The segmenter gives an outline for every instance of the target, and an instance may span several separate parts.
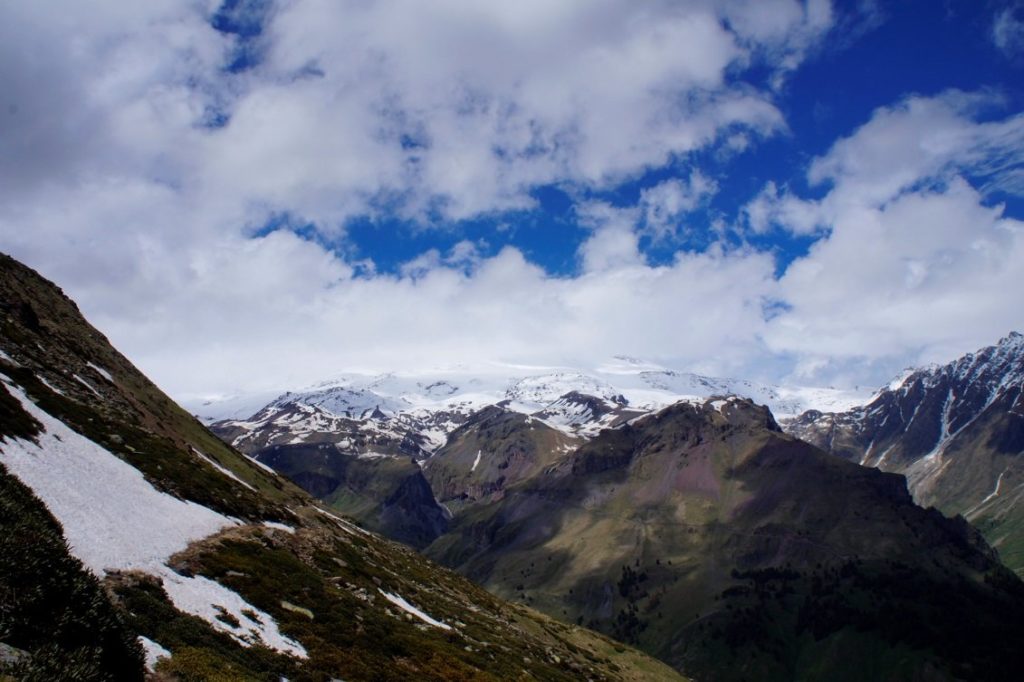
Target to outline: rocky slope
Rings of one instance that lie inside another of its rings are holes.
[[[58,288],[6,256],[0,255],[0,554],[0,673],[28,679],[141,680],[144,665],[167,679],[579,679],[680,679],[670,668],[592,632],[561,624],[526,608],[497,599],[461,577],[322,509],[301,489],[223,443],[160,392],[87,323]]]
[[[1024,633],[1024,587],[969,525],[913,504],[902,477],[849,463],[782,433],[767,410],[741,398],[675,405],[614,430],[606,430],[577,448],[549,458],[537,472],[513,483],[486,503],[468,505],[455,514],[450,531],[428,548],[427,553],[507,598],[515,598],[557,617],[588,625],[637,646],[703,680],[999,679],[1014,675],[1024,661],[1015,643]]]
[[[995,345],[967,355],[947,365],[913,371],[879,391],[868,404],[840,413],[807,412],[786,424],[787,432],[851,461],[906,475],[914,498],[922,505],[937,507],[950,515],[961,514],[981,529],[1011,568],[1024,573],[1024,401],[1024,336],[1013,332]]]

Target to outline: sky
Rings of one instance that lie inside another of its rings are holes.
[[[175,397],[190,398],[299,387],[347,372],[508,365],[592,368],[619,354],[685,371],[801,385],[879,386],[907,365],[948,361],[1024,326],[1024,2],[1015,0],[648,0],[528,0],[495,2],[475,0],[93,0],[0,0],[0,248],[57,282],[117,347]]]

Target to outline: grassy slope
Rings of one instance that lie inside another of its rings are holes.
[[[175,559],[175,566],[217,579],[274,616],[285,633],[305,643],[311,659],[299,666],[294,660],[262,650],[236,650],[231,658],[223,656],[167,663],[163,669],[199,678],[232,668],[254,678],[325,679],[330,676],[352,679],[496,680],[507,679],[574,680],[584,676],[596,679],[679,679],[673,670],[597,634],[550,620],[524,607],[503,602],[454,574],[423,560],[419,555],[351,528],[337,534],[333,525],[306,527],[295,535],[254,527],[232,530],[195,546]],[[137,576],[122,576],[116,589],[136,615],[141,632],[177,651],[209,650],[213,635],[193,619],[174,617],[156,586]],[[428,626],[391,605],[378,590],[400,595],[454,629],[449,631]]]

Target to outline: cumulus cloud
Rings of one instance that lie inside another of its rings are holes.
[[[1006,180],[1024,160],[1024,115],[980,118],[1000,102],[991,95],[950,92],[931,98],[914,97],[875,112],[872,119],[809,166],[810,182],[829,183],[831,190],[819,201],[806,201],[770,186],[746,210],[754,229],[770,221],[801,234],[811,225],[827,225],[830,233],[811,247],[809,254],[793,263],[779,282],[779,293],[788,310],[773,319],[765,336],[771,348],[801,356],[810,372],[824,372],[848,362],[868,361],[901,352],[914,361],[939,360],[990,343],[1024,321],[1018,292],[1024,289],[1024,223],[1004,216],[1004,208],[986,199],[987,187],[1022,191]]]
[[[997,94],[950,91],[934,97],[910,97],[893,106],[877,110],[870,120],[853,135],[836,143],[826,156],[814,160],[807,176],[811,183],[832,183],[836,185],[831,202],[840,203],[844,201],[882,203],[923,182],[941,181],[961,173],[969,173],[983,182],[999,183],[1005,180],[1006,173],[1024,164],[1024,113],[986,121],[989,114],[1000,111],[1001,99]]]
[[[819,1],[807,8],[792,0],[774,0],[768,14],[752,2],[654,2],[640,9],[630,2],[480,3],[452,0],[426,4],[414,2],[332,2],[304,0],[282,5],[270,26],[261,83],[251,84],[236,103],[229,129],[212,137],[208,183],[234,182],[238,193],[304,203],[324,222],[379,199],[415,218],[439,210],[446,218],[461,219],[484,212],[531,207],[530,188],[552,182],[579,182],[600,188],[715,142],[723,130],[738,128],[760,137],[781,129],[784,123],[770,95],[730,76],[767,53],[793,57],[830,27],[830,14]],[[275,172],[255,177],[242,171],[255,165],[275,165]]]
[[[769,181],[758,195],[743,208],[742,213],[747,225],[755,234],[763,234],[774,228],[779,228],[798,235],[810,235],[824,227],[825,221],[820,205],[816,201],[803,200],[786,189],[778,187],[775,182]]]

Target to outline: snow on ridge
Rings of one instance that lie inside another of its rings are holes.
[[[543,422],[570,435],[590,437],[608,425],[593,414],[554,404],[568,393],[575,392],[603,400],[612,410],[622,407],[634,410],[655,411],[681,401],[700,402],[712,396],[737,395],[769,407],[778,419],[787,419],[812,408],[826,412],[841,411],[864,403],[865,393],[824,388],[770,386],[745,380],[716,378],[671,370],[624,356],[593,371],[563,368],[492,367],[473,375],[466,367],[445,375],[438,372],[395,372],[377,375],[346,375],[308,390],[281,394],[248,419],[231,424],[250,433],[280,432],[283,442],[305,443],[307,434],[334,431],[341,427],[327,422],[333,419],[350,419],[380,426],[384,433],[400,438],[411,429],[427,438],[423,446],[427,453],[438,450],[461,421],[450,416],[464,416],[497,403],[512,411],[530,415],[550,409]],[[377,408],[384,414],[383,419],[367,419]],[[247,436],[242,434],[234,444],[240,445]],[[439,414],[450,418],[437,420]],[[321,411],[335,412],[336,417]]]
[[[401,596],[387,592],[378,588],[378,590],[386,599],[406,612],[435,627],[445,630],[452,630],[451,626],[441,621],[435,619],[411,604]]]
[[[218,463],[210,457],[193,446],[189,446],[191,451],[201,459],[208,463],[219,472],[232,479],[249,489],[255,491],[255,488],[238,477],[235,473]]]
[[[89,570],[100,577],[109,570],[139,570],[160,578],[174,606],[181,611],[203,618],[213,627],[226,632],[247,647],[257,642],[286,653],[306,657],[305,648],[280,634],[273,617],[248,604],[238,594],[206,578],[181,576],[165,565],[170,557],[190,544],[241,522],[193,502],[180,500],[154,488],[139,471],[104,448],[76,432],[35,405],[18,386],[8,383],[10,392],[43,428],[34,441],[13,438],[0,440],[0,462],[39,497],[62,526],[71,554],[81,560]],[[242,625],[236,629],[215,617],[220,614],[218,607],[235,616]],[[251,620],[242,610],[254,612],[258,620]]]

